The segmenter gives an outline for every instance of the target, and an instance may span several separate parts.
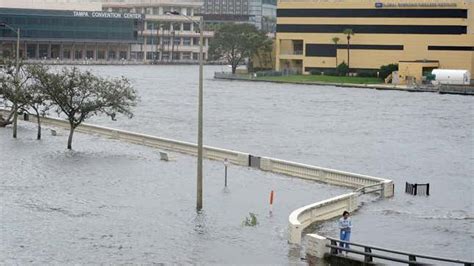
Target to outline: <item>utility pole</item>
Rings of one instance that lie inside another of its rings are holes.
[[[203,204],[202,194],[203,196],[203,59],[203,43],[204,21],[201,15],[199,25],[200,37],[199,60],[199,82],[198,119],[198,154],[197,177],[197,209],[199,212],[202,208]]]
[[[200,35],[199,62],[199,78],[198,101],[198,137],[197,144],[198,148],[197,155],[198,155],[197,162],[197,196],[196,209],[198,212],[202,210],[203,206],[203,65],[204,59],[203,55],[204,29],[204,19],[202,15],[198,24],[190,17],[185,15],[181,15],[185,18],[189,20],[194,24],[199,26]],[[167,15],[180,15],[177,11],[166,12]],[[173,35],[173,45],[174,43],[174,33]]]

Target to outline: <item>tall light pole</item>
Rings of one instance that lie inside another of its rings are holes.
[[[176,11],[175,11],[165,13],[171,15],[179,15],[189,20],[194,24],[199,26],[200,38],[199,45],[200,43],[199,54],[199,79],[198,102],[198,138],[197,142],[198,146],[197,172],[197,200],[196,207],[197,211],[201,210],[203,206],[203,59],[203,48],[204,34],[203,36],[204,28],[204,20],[202,15],[198,25],[190,16],[182,15]]]
[[[19,51],[20,43],[19,45],[20,39],[20,28],[16,29],[5,23],[1,22],[0,23],[0,27],[4,27],[9,29],[16,33],[17,37],[16,46],[16,61],[15,84],[15,90],[14,109],[13,133],[13,138],[17,138],[17,129],[18,111],[18,107],[17,98],[19,82]]]

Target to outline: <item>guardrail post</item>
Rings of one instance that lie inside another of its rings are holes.
[[[373,262],[373,257],[368,255],[365,255],[364,257],[364,261],[367,262]],[[371,248],[365,247],[365,252],[367,253],[371,253]]]
[[[413,262],[411,261],[416,262],[416,256],[412,255],[409,255],[409,261],[411,262]],[[416,263],[413,264],[411,263],[410,262],[409,266],[416,266]]]
[[[331,252],[329,253],[333,254],[337,254],[339,253],[337,249],[333,247],[331,247]],[[338,241],[332,240],[331,239],[331,244],[332,246],[336,246],[338,245],[337,242]]]

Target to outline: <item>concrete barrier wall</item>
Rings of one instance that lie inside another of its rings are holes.
[[[83,123],[75,131],[90,134],[95,134],[125,141],[131,143],[182,153],[197,156],[197,145],[192,143],[164,138],[117,129]],[[226,157],[233,164],[244,166],[248,166],[248,160],[249,154],[235,151],[229,150],[206,146],[204,146],[203,154],[204,158],[223,161]],[[68,121],[62,119],[47,117],[41,117],[42,124],[68,129],[70,128]],[[18,117],[21,119],[24,117],[20,116]]]
[[[300,244],[303,230],[313,223],[328,220],[336,217],[340,217],[344,211],[352,212],[358,208],[358,201],[359,193],[353,192],[346,194],[311,204],[300,208],[292,212],[289,217],[289,225],[288,229],[289,233],[289,242],[293,244]]]
[[[341,171],[309,165],[287,161],[271,158],[262,157],[261,160],[261,169],[264,170],[302,178],[326,183],[335,185],[351,187],[352,188],[360,188],[366,186],[374,185],[387,180],[385,179]]]

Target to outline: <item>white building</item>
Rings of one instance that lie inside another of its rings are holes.
[[[141,31],[138,32],[139,44],[132,45],[131,52],[131,59],[152,63],[169,63],[174,62],[179,63],[194,63],[198,61],[199,57],[199,17],[195,16],[196,10],[202,6],[202,2],[193,0],[180,1],[172,0],[141,0],[113,1],[103,0],[103,11],[133,13],[140,13],[145,15]],[[209,39],[213,37],[213,32],[209,31],[204,31],[204,59],[208,58],[207,52],[209,44]],[[168,12],[178,11],[182,15],[169,15]]]

